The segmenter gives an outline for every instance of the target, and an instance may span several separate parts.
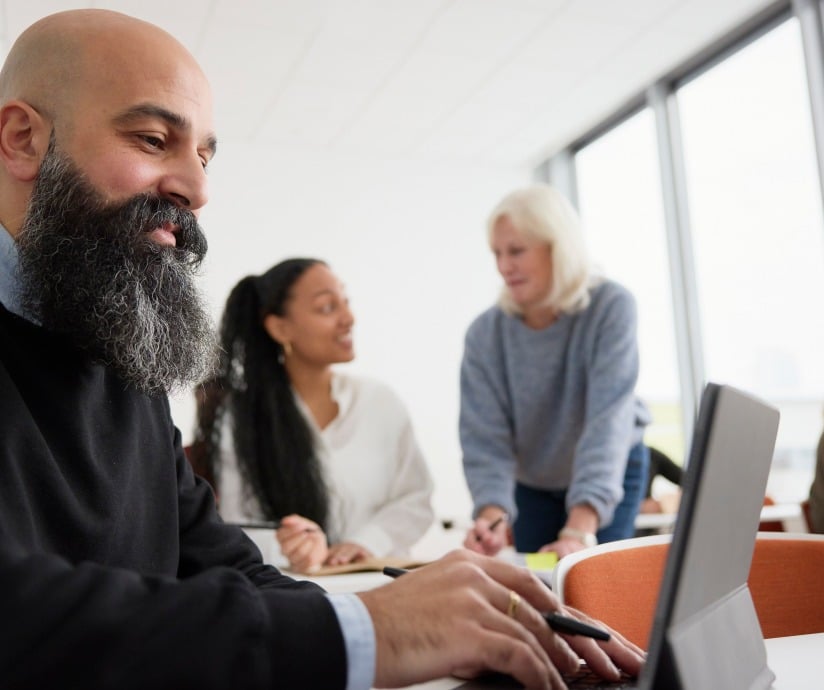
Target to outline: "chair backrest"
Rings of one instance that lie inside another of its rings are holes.
[[[671,535],[657,535],[614,542],[575,553],[562,559],[556,568],[552,585],[562,602],[606,623],[643,648],[647,648],[669,543]],[[757,536],[748,582],[756,612],[765,638],[824,632],[824,597],[821,590],[821,583],[824,576],[824,535],[765,532]]]
[[[779,533],[759,533],[756,543],[748,583],[764,637],[768,638],[824,632],[824,592],[821,587],[824,580],[824,535]]]
[[[564,604],[578,609],[614,628],[640,647],[647,649],[649,637],[671,536],[665,534],[633,538],[607,543],[569,555],[559,561],[553,574],[553,587]]]

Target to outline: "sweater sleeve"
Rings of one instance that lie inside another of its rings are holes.
[[[209,486],[193,475],[178,441],[180,568],[179,577],[152,576],[88,561],[73,564],[55,554],[23,548],[0,526],[0,586],[5,594],[0,630],[6,643],[0,647],[0,677],[7,688],[56,687],[110,688],[189,687],[199,688],[344,687],[346,680],[345,648],[336,613],[322,589],[308,583],[297,582],[262,564],[256,548],[239,529],[222,524],[216,516]]]
[[[346,662],[336,616],[325,594],[285,582],[266,588],[257,588],[238,570],[226,567],[209,569],[184,580],[144,575],[88,562],[73,565],[52,554],[26,553],[4,540],[0,550],[0,581],[6,593],[2,629],[5,642],[0,652],[0,675],[6,688],[64,687],[103,688],[195,687],[200,688],[269,688],[282,681],[284,687],[344,687]]]
[[[580,504],[588,504],[597,511],[601,527],[610,524],[616,507],[623,497],[623,481],[635,423],[635,398],[634,391],[639,369],[636,329],[637,316],[634,300],[629,292],[617,286],[606,294],[603,303],[592,303],[589,308],[593,310],[593,330],[587,355],[587,387],[584,426],[576,447],[571,481],[566,500],[567,509]]]
[[[514,500],[514,481],[516,460],[514,456],[513,424],[511,416],[511,403],[504,379],[505,373],[500,346],[496,342],[492,320],[488,311],[474,322],[467,332],[460,374],[460,406],[459,429],[464,471],[473,502],[473,518],[485,505],[497,505],[506,510],[513,519],[516,515]]]

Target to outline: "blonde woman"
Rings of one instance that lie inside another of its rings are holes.
[[[475,522],[464,543],[469,548],[490,555],[500,550],[511,533],[517,551],[553,551],[562,556],[598,542],[630,537],[643,493],[649,464],[648,449],[640,442],[650,415],[634,393],[638,372],[635,301],[622,286],[593,274],[576,212],[564,196],[548,185],[535,185],[507,195],[489,215],[488,240],[504,285],[499,303],[481,314],[468,328],[461,370],[460,434],[465,474],[473,498]]]

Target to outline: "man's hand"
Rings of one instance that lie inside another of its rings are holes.
[[[527,687],[558,690],[565,687],[560,673],[572,673],[578,668],[579,655],[608,680],[617,680],[620,674],[615,665],[632,675],[638,674],[643,660],[643,652],[615,632],[609,642],[600,643],[590,639],[557,634],[551,630],[540,612],[559,612],[589,621],[578,612],[564,609],[546,585],[526,569],[460,549],[431,564],[410,572],[385,586],[358,594],[369,610],[376,633],[377,653],[375,685],[379,687],[397,687],[449,675],[473,677],[485,671],[497,671],[511,675]],[[511,591],[522,598],[513,611]]]

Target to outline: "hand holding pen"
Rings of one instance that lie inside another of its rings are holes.
[[[465,538],[464,547],[481,554],[492,556],[497,554],[507,543],[508,514],[504,511],[499,512],[494,518],[490,519],[485,513],[486,508],[478,517]]]
[[[292,514],[284,517],[280,520],[276,535],[282,553],[289,561],[291,569],[299,572],[310,573],[319,568],[327,558],[329,551],[326,535],[318,524],[304,517]]]
[[[555,612],[551,612],[542,614],[550,628],[557,632],[569,635],[579,635],[602,641],[610,641],[610,634],[607,630]],[[511,590],[507,614],[513,617],[521,601],[520,595]],[[410,571],[406,569],[387,566],[383,568],[383,573],[389,577],[396,578]]]
[[[463,678],[474,677],[487,670],[510,674],[529,689],[558,690],[565,687],[561,675],[578,670],[579,659],[584,659],[594,672],[609,680],[619,680],[619,669],[630,675],[638,674],[644,653],[612,630],[605,628],[611,639],[602,642],[581,634],[555,633],[541,611],[559,612],[564,616],[597,628],[602,625],[562,606],[549,588],[526,568],[459,548],[438,560],[393,580],[386,585],[358,593],[372,618],[377,644],[375,687],[402,686],[449,674]]]

